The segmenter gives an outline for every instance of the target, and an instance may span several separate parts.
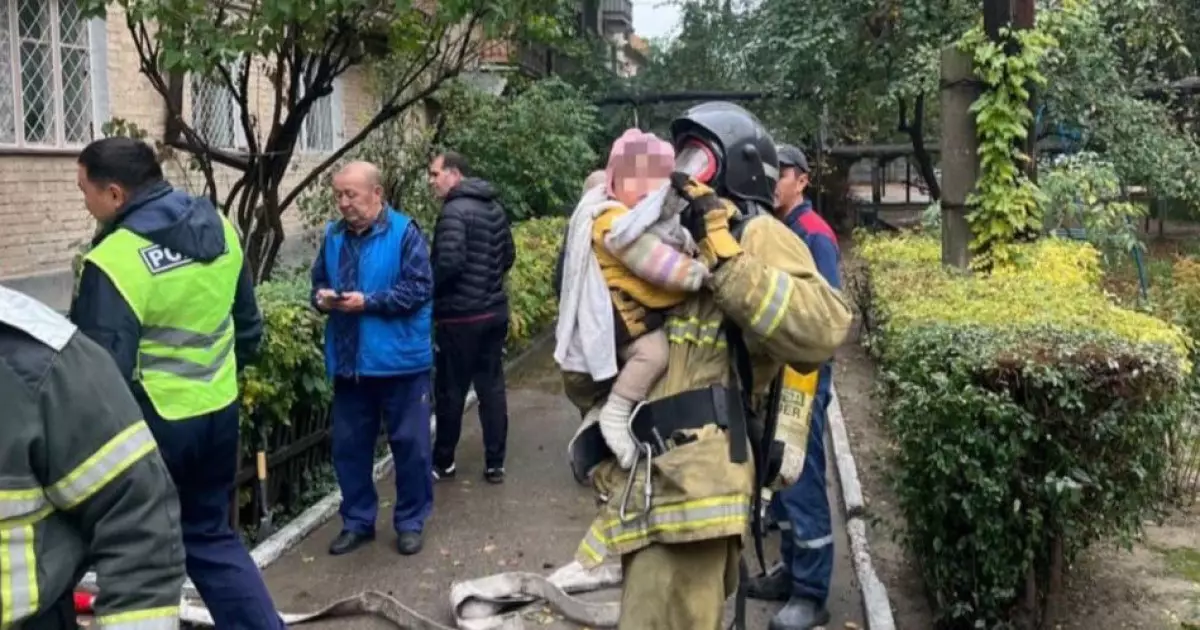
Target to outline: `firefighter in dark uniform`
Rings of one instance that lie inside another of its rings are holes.
[[[72,591],[89,567],[95,568],[100,593],[95,602],[95,627],[104,630],[168,630],[178,628],[184,561],[178,497],[154,438],[110,355],[52,309],[18,292],[0,286],[0,396],[7,408],[0,418],[0,629],[57,630],[76,627]]]

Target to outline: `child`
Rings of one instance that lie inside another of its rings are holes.
[[[644,401],[667,367],[668,341],[665,329],[666,311],[684,301],[688,293],[698,290],[709,272],[691,256],[695,245],[675,217],[660,220],[660,208],[639,204],[650,194],[664,189],[674,168],[674,151],[670,144],[650,134],[630,128],[613,144],[604,178],[605,190],[588,189],[575,213],[586,213],[583,217],[573,217],[572,231],[578,221],[591,217],[589,246],[608,294],[607,304],[579,305],[579,309],[609,309],[612,314],[611,335],[598,343],[615,342],[616,354],[623,362],[598,417],[603,436],[624,468],[631,466],[636,450],[629,428],[630,417],[637,403]],[[585,325],[568,323],[568,333],[597,336],[604,325]],[[594,382],[612,378],[611,370],[597,369],[596,362],[583,360]],[[645,230],[630,227],[636,218],[654,215],[654,224]],[[563,370],[579,369],[579,363],[573,366],[555,353]],[[622,230],[621,239],[614,238],[614,228]],[[560,336],[560,349],[571,341]],[[571,281],[570,274],[564,274],[564,285]]]

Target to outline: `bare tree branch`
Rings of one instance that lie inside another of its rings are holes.
[[[437,91],[444,83],[460,74],[469,57],[469,50],[475,28],[482,18],[482,12],[477,12],[470,18],[459,43],[448,47],[458,49],[448,69],[445,57],[449,52],[440,44],[450,29],[444,27],[435,41],[424,49],[425,54],[420,55],[421,61],[413,63],[411,71],[405,71],[382,103],[379,111],[365,124],[361,130],[305,175],[281,201],[279,211],[284,211],[325,171],[362,142],[373,131]],[[401,100],[404,93],[440,59],[439,70],[424,88],[407,98]]]

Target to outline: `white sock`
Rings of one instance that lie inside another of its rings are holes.
[[[607,444],[617,457],[622,468],[628,469],[632,465],[636,452],[636,448],[631,433],[629,422],[635,402],[615,394],[610,394],[600,414],[599,422],[602,434]]]

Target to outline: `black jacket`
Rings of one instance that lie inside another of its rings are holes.
[[[184,256],[201,261],[211,261],[222,255],[226,249],[224,230],[218,213],[206,197],[193,197],[182,191],[174,190],[167,182],[161,182],[135,194],[112,223],[93,239],[93,246],[97,245],[115,230],[122,227]],[[141,329],[138,319],[122,295],[104,272],[89,263],[83,267],[77,295],[71,307],[70,318],[84,333],[112,354],[121,373],[129,382],[144,410],[151,409],[140,384],[133,381]],[[235,331],[235,351],[239,367],[244,367],[256,354],[263,332],[262,321],[248,267],[244,265],[240,275],[232,309]]]
[[[496,199],[496,189],[486,181],[467,177],[449,192],[435,226],[432,256],[434,275],[434,314],[439,319],[468,317],[492,313],[506,313],[508,306],[504,285],[505,276],[515,261],[515,248],[509,223],[504,209]]]

